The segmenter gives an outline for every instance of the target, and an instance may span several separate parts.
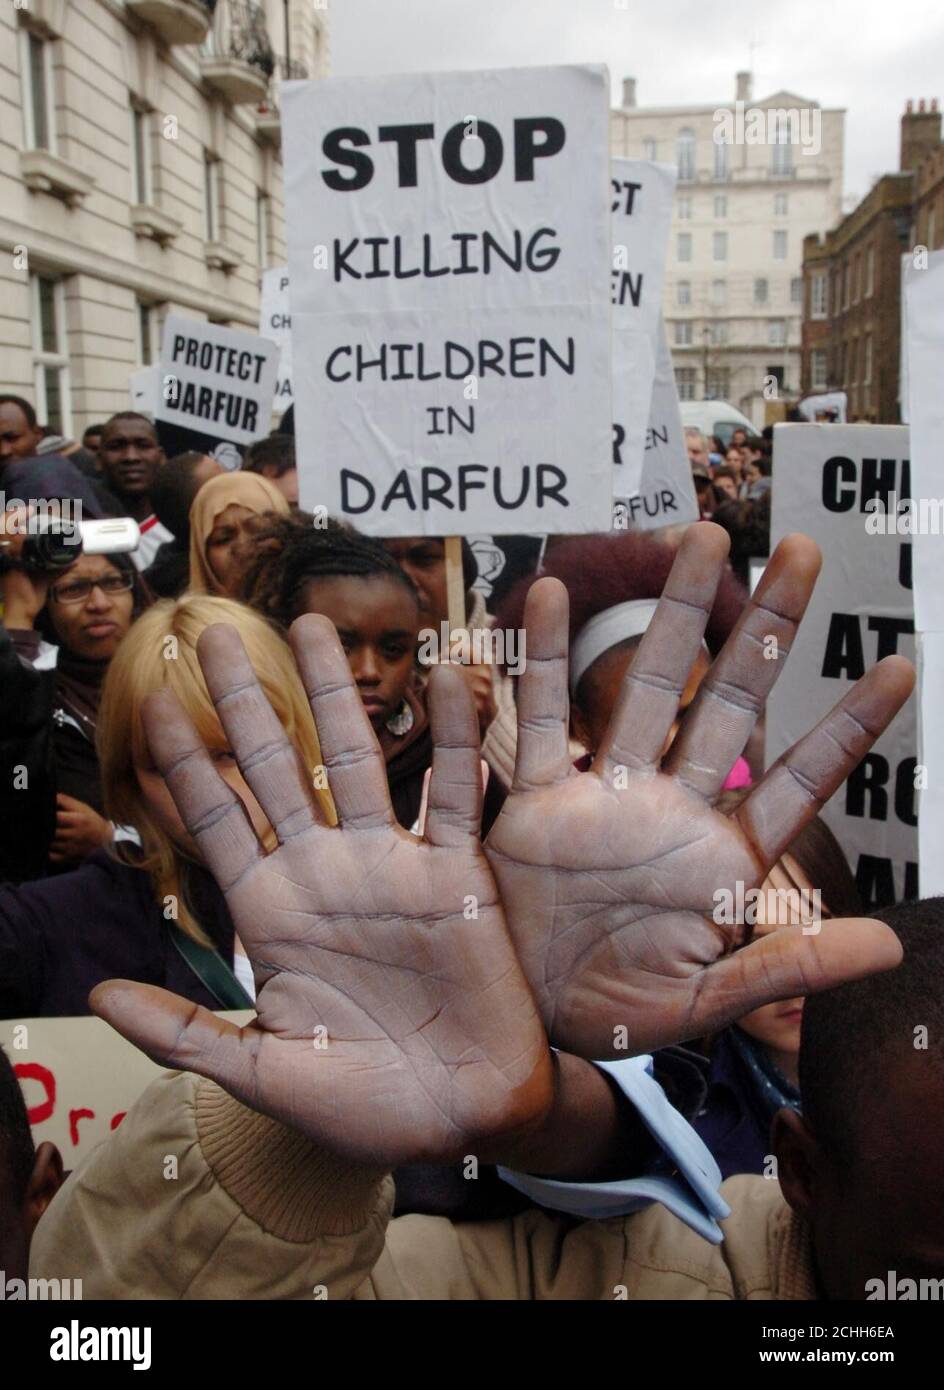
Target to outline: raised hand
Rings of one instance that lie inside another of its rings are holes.
[[[236,631],[223,625],[208,628],[197,648],[210,693],[241,771],[277,834],[278,848],[266,856],[237,797],[221,778],[185,714],[170,691],[151,696],[145,707],[145,728],[152,755],[205,862],[220,884],[256,976],[258,1018],[243,1029],[163,990],[124,982],[109,982],[92,993],[93,1007],[125,1036],[166,1065],[209,1076],[239,1099],[352,1159],[391,1166],[406,1161],[449,1161],[468,1152],[479,1153],[541,1121],[551,1101],[552,1064],[544,1032],[512,946],[478,835],[481,795],[477,722],[462,674],[446,666],[431,678],[431,713],[435,749],[424,841],[399,828],[390,806],[384,763],[332,624],[311,614],[297,621],[290,636],[312,705],[340,827],[317,823],[308,788],[313,770],[304,771],[258,684]]]
[[[660,757],[706,625],[728,551],[723,530],[705,522],[687,529],[657,612],[630,668],[606,737],[589,772],[577,774],[568,755],[568,631],[566,590],[554,579],[533,584],[526,609],[527,666],[519,681],[517,762],[513,787],[485,845],[521,962],[533,989],[552,1043],[588,1058],[624,1055],[704,1035],[768,1002],[805,994],[896,965],[901,958],[897,939],[884,924],[864,919],[825,922],[815,936],[789,926],[732,954],[746,930],[712,921],[716,889],[752,888],[857,764],[909,696],[914,680],[910,663],[894,656],[877,664],[818,726],[775,763],[732,818],[715,811],[714,803],[779,672],[815,583],[821,557],[813,541],[790,536],[779,545],[749,606],[702,684],[665,761]],[[816,884],[827,904],[830,885]]]

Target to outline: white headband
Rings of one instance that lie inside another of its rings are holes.
[[[645,633],[657,609],[657,600],[635,600],[619,604],[602,611],[587,622],[576,637],[571,648],[569,684],[571,696],[575,694],[579,681],[592,664],[607,651],[621,642]]]

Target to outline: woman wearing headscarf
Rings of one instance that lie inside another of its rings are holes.
[[[200,488],[190,510],[190,583],[188,592],[235,597],[250,564],[256,554],[259,533],[276,517],[290,515],[290,504],[276,486],[266,478],[252,472],[234,472],[212,478]]]

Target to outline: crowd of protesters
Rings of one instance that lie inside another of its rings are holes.
[[[817,570],[811,543],[785,542],[750,600],[751,562],[769,559],[772,439],[736,429],[728,442],[685,431],[702,521],[673,544],[636,532],[554,539],[540,565],[489,613],[464,547],[465,628],[525,632],[529,659],[520,674],[447,651],[421,665],[418,635],[447,619],[445,549],[441,538],[370,539],[348,524],[300,511],[292,421],[250,447],[237,472],[198,452],[166,459],[153,421],[130,410],[86,430],[81,443],[42,430],[28,400],[0,395],[0,486],[28,510],[2,513],[0,667],[0,1018],[99,1015],[181,1074],[154,1084],[112,1137],[67,1179],[50,1144],[35,1150],[12,1069],[0,1055],[0,1261],[8,1271],[49,1270],[85,1279],[85,1297],[304,1297],[323,1284],[331,1297],[446,1298],[689,1297],[858,1298],[879,1269],[929,1273],[943,1244],[940,1166],[920,1114],[941,1099],[942,904],[906,904],[866,919],[848,862],[817,812],[907,697],[911,674],[897,657],[879,665],[842,702],[860,735],[796,750],[796,779],[765,776],[755,719],[776,673],[752,648],[774,612],[792,636]],[[130,554],[77,554],[52,570],[30,552],[29,507],[41,498],[80,501],[84,518],[131,517],[140,537]],[[821,894],[823,920],[720,925],[710,917],[716,889],[734,881]],[[158,1153],[186,1151],[187,1181],[161,1185]],[[214,1011],[256,1006],[257,1023],[243,1035]],[[898,1164],[892,1133],[914,1135],[907,1177]],[[911,1020],[932,1026],[930,1050],[910,1046]],[[234,1202],[243,1224],[239,1249],[228,1244]],[[238,1063],[239,1039],[250,1039],[251,1076]],[[323,1056],[311,1040],[328,1019]]]

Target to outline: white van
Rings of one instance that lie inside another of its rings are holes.
[[[740,428],[745,430],[748,435],[755,435],[757,431],[749,419],[739,410],[724,400],[679,401],[682,427],[697,427],[707,437],[713,434],[719,437],[726,448],[735,429]]]

